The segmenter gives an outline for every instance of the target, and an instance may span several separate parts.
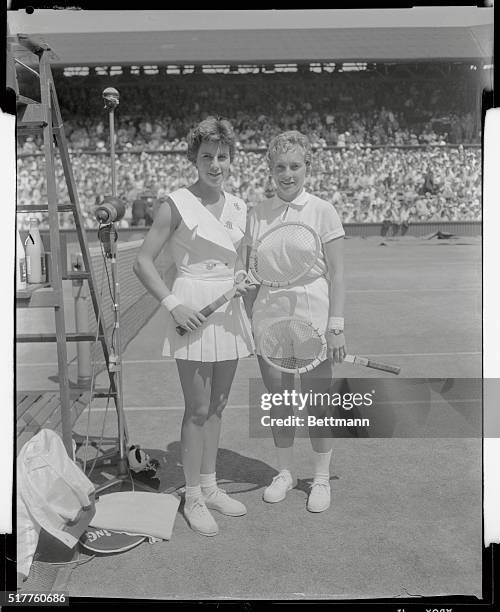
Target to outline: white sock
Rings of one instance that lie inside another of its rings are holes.
[[[293,468],[293,446],[288,447],[276,447],[277,458],[278,468],[279,471],[287,470],[291,475]]]
[[[216,474],[215,472],[210,474],[200,474],[200,483],[204,496],[213,492],[217,489]]]
[[[313,450],[314,470],[314,481],[319,481],[329,483],[330,475],[330,464],[332,452],[332,448],[330,451],[323,453],[319,453]]]
[[[185,503],[188,505],[192,504],[194,501],[202,496],[201,488],[199,484],[195,486],[186,486],[185,489],[186,493],[185,494]]]

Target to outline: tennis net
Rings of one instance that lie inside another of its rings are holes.
[[[159,305],[157,300],[148,293],[133,271],[133,265],[143,240],[137,240],[117,244],[116,265],[117,280],[119,284],[119,330],[122,353],[127,346],[136,336],[157,310]],[[114,326],[114,303],[112,297],[114,291],[110,259],[106,258],[103,245],[88,247],[94,275],[94,284],[95,290],[98,295],[101,308],[100,317],[104,327],[106,337],[109,345]],[[94,371],[96,375],[106,368],[101,342],[91,342],[91,357],[95,367]],[[173,261],[164,248],[156,259],[155,264],[160,274],[164,279]],[[98,323],[90,295],[87,300],[88,308],[88,328],[91,333],[97,335]]]

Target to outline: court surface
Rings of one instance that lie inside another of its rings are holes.
[[[178,512],[171,541],[145,544],[119,555],[97,557],[72,570],[67,586],[71,596],[184,599],[229,598],[254,599],[327,599],[426,596],[460,594],[481,597],[482,511],[481,441],[478,437],[360,438],[349,436],[335,440],[331,471],[332,506],[322,514],[310,514],[305,507],[312,466],[309,440],[298,437],[294,450],[298,484],[280,504],[265,504],[261,494],[276,472],[272,440],[250,438],[248,422],[249,379],[259,377],[256,359],[241,359],[224,417],[217,473],[221,486],[247,505],[248,515],[236,519],[214,513],[221,532],[212,539],[195,534]],[[481,376],[481,255],[479,238],[445,240],[385,239],[346,239],[346,335],[349,351],[402,366],[400,378],[472,378]],[[179,442],[183,405],[175,362],[161,358],[165,312],[158,310],[126,349],[123,357],[124,399],[130,443],[139,443],[161,462],[162,489],[181,478]],[[47,345],[18,346],[18,387],[47,389],[57,371],[55,348]],[[77,432],[100,433],[105,410],[102,399],[78,421]],[[18,314],[20,332],[51,325],[46,311],[37,315]],[[380,372],[343,364],[337,367],[338,378],[380,378]],[[117,431],[112,407],[104,431],[111,436]],[[69,322],[71,318],[71,291],[67,300]],[[75,377],[76,365],[70,365],[70,379]],[[465,415],[456,413],[458,422]]]

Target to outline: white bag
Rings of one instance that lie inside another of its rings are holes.
[[[17,547],[18,572],[28,575],[38,541],[40,527],[72,549],[76,545],[79,539],[64,530],[67,524],[76,521],[81,511],[91,507],[93,503],[92,496],[96,488],[76,463],[69,458],[61,438],[52,430],[42,429],[22,447],[17,460],[17,502],[18,506]]]

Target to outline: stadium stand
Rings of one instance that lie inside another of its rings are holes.
[[[263,152],[271,137],[284,129],[297,129],[307,134],[315,148],[314,167],[308,188],[337,206],[344,222],[458,221],[479,220],[481,211],[481,181],[480,118],[475,97],[470,94],[468,67],[460,64],[447,74],[436,74],[436,66],[420,66],[416,72],[369,70],[355,72],[286,74],[206,74],[164,75],[131,74],[129,69],[119,76],[65,76],[61,70],[54,73],[80,198],[88,227],[96,226],[92,211],[99,197],[105,194],[110,181],[109,136],[100,95],[104,83],[119,88],[122,102],[117,113],[118,190],[129,206],[123,227],[132,223],[132,203],[146,190],[153,192],[157,200],[191,179],[193,171],[185,156],[185,136],[192,125],[208,113],[229,117],[238,133],[238,153],[228,187],[252,206],[263,197],[268,174]],[[44,196],[44,175],[39,141],[31,136],[18,144],[18,199],[24,204],[37,204]],[[63,227],[72,227],[70,218],[63,219]],[[60,169],[60,184],[64,183]]]

